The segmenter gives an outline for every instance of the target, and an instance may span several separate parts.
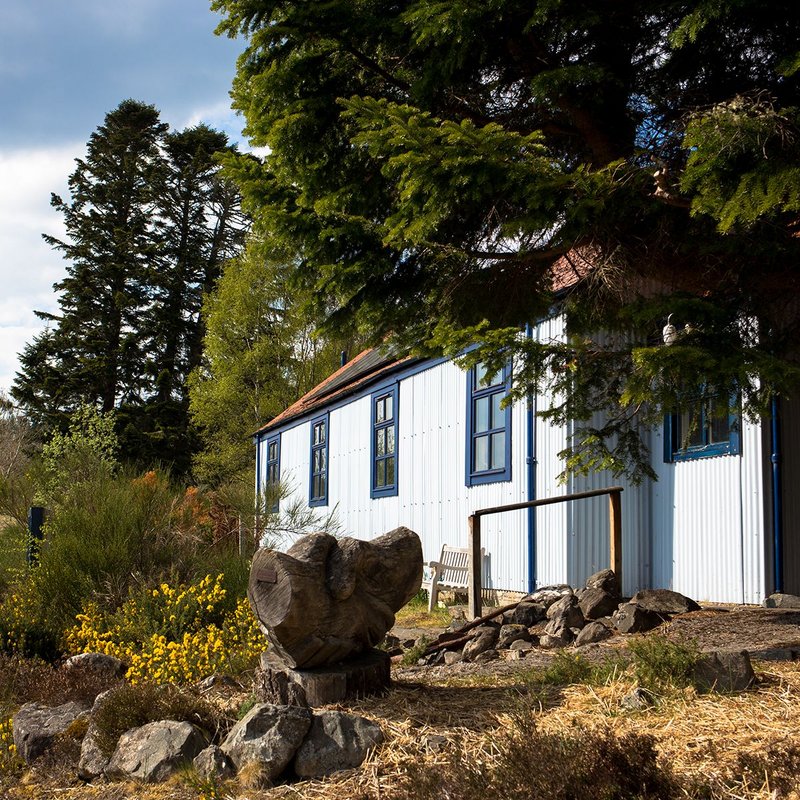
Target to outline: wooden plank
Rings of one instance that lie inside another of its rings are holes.
[[[468,538],[469,560],[468,612],[471,620],[480,617],[482,612],[482,599],[481,595],[482,583],[481,532],[480,516],[472,515],[468,518],[469,532]]]

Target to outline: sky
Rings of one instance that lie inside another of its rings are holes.
[[[41,239],[43,233],[64,237],[60,214],[49,206],[52,191],[68,198],[67,180],[93,131],[122,100],[130,98],[155,105],[170,128],[181,129],[204,121],[247,149],[240,132],[244,121],[230,110],[229,92],[238,55],[244,48],[244,42],[213,35],[220,16],[210,11],[207,0],[0,0],[0,390],[9,390],[18,367],[17,354],[44,327],[33,311],[56,311],[58,301],[51,285],[65,276],[65,262]]]

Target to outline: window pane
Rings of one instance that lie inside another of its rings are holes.
[[[490,397],[482,397],[474,401],[474,432],[479,433],[489,430]]]
[[[312,481],[312,498],[316,499],[321,496],[320,489],[320,481],[319,476],[315,476]]]
[[[268,458],[271,462],[277,458],[277,442],[271,442],[268,447]]]
[[[320,450],[314,450],[312,458],[312,472],[317,474],[320,470]]]
[[[505,431],[491,435],[491,465],[492,469],[503,468],[505,465]]]
[[[723,417],[715,416],[710,419],[709,444],[714,443],[722,443],[730,441],[730,418],[726,413]]]
[[[318,477],[319,485],[319,492],[318,497],[324,497],[326,493],[326,477],[324,473]]]
[[[385,407],[385,419],[389,420],[393,419],[394,415],[393,410],[393,396],[389,395],[384,399]]]
[[[504,392],[498,392],[491,395],[492,410],[491,413],[491,428],[495,429],[504,427],[505,421],[505,410],[500,408],[504,396]]]
[[[475,383],[476,389],[479,389],[501,384],[503,381],[502,369],[489,378],[486,367],[482,362],[475,367]]]
[[[484,471],[489,469],[489,436],[475,437],[474,444],[474,472]]]
[[[381,422],[385,421],[386,415],[385,403],[385,399],[382,398],[375,401],[375,418],[376,422]]]
[[[319,451],[320,455],[320,471],[325,471],[326,467],[327,453],[325,449],[322,449]]]
[[[395,429],[394,424],[386,429],[387,438],[386,449],[387,454],[395,453]]]
[[[385,460],[380,460],[375,463],[376,477],[375,485],[379,488],[386,486],[386,464]]]
[[[690,411],[684,411],[680,416],[680,438],[678,442],[679,449],[684,449],[690,447],[701,447],[704,443],[703,429],[699,415],[699,408],[695,408]]]
[[[385,461],[386,485],[394,485],[395,481],[395,457],[390,455]]]
[[[376,430],[376,456],[382,456],[386,454],[386,428]]]

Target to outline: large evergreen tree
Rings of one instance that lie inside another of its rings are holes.
[[[477,338],[487,345],[473,355],[497,366],[514,356],[515,391],[561,390],[556,419],[587,418],[599,408],[612,415],[609,427],[588,431],[584,462],[618,467],[641,451],[626,427],[633,409],[650,408],[655,417],[703,384],[719,398],[738,388],[749,411],[762,411],[771,391],[786,391],[798,377],[796,347],[800,318],[793,304],[799,285],[800,140],[799,19],[789,0],[761,3],[754,0],[555,0],[551,2],[448,0],[400,0],[391,5],[349,0],[214,0],[213,7],[225,16],[219,31],[249,38],[234,85],[235,105],[244,113],[252,142],[271,148],[260,169],[244,163],[237,175],[261,233],[284,243],[298,283],[309,289],[327,326],[359,324],[379,342],[388,333],[419,349],[456,351]],[[551,308],[553,282],[568,271],[584,277],[567,300],[572,335],[567,342],[536,344],[518,336],[519,326]],[[686,334],[671,348],[654,346],[669,312]],[[613,334],[600,341],[590,333],[602,327]]]
[[[187,374],[199,363],[203,329],[200,313],[203,292],[209,291],[221,270],[222,262],[236,253],[243,239],[244,221],[238,207],[238,191],[220,177],[214,154],[231,150],[224,135],[205,126],[170,133],[153,106],[128,99],[111,111],[89,140],[85,159],[79,159],[69,182],[69,200],[53,195],[52,205],[64,216],[66,239],[44,238],[65,256],[67,276],[53,287],[60,293],[58,314],[38,313],[50,325],[25,348],[12,393],[35,422],[52,429],[64,429],[73,411],[85,402],[116,413],[125,457],[145,462],[171,464],[180,472],[187,470],[196,444],[188,418]]]

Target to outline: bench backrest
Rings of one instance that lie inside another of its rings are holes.
[[[469,550],[466,548],[454,548],[444,545],[439,562],[442,566],[441,574],[438,578],[438,582],[445,585],[461,585],[465,586],[468,584],[469,564]],[[484,551],[482,548],[481,555],[482,563],[484,556]]]

